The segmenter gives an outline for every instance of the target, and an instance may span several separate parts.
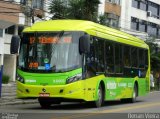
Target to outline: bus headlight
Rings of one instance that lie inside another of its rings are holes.
[[[82,73],[78,74],[72,77],[68,78],[66,83],[69,84],[69,83],[73,83],[74,82],[82,79],[82,74],[80,74]]]
[[[16,80],[22,83],[24,83],[24,78],[17,74]]]

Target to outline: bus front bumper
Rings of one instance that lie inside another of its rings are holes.
[[[83,81],[78,81],[70,84],[62,85],[53,85],[55,86],[48,85],[44,86],[40,85],[28,85],[21,83],[17,81],[17,98],[37,98],[41,97],[54,98],[58,98],[75,99],[80,99],[85,100],[85,91]]]

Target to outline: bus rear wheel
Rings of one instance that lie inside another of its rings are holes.
[[[133,91],[132,98],[129,98],[129,102],[132,103],[136,102],[137,97],[138,93],[138,89],[137,85],[134,85],[134,90]]]

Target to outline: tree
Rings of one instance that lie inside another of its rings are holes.
[[[53,19],[54,18],[62,19],[60,18],[69,19],[80,19],[93,21],[97,22],[98,10],[98,4],[100,4],[100,1],[98,0],[68,0],[68,3],[65,2],[65,0],[52,0],[50,5],[49,7],[50,13],[54,15]]]
[[[160,70],[160,52],[158,50],[158,44],[156,44],[154,43],[155,39],[154,38],[146,40],[146,42],[149,46],[150,50],[150,56],[151,70],[155,71],[156,72]]]
[[[100,0],[84,0],[84,18],[87,20],[89,20],[97,22],[98,12],[98,5],[100,4]]]
[[[102,15],[101,14],[98,18],[98,23],[103,24],[101,25],[109,26],[109,22],[108,24],[107,19],[108,19],[106,14]]]
[[[67,10],[66,2],[63,0],[52,0],[50,6],[49,7],[49,11],[52,15],[53,13],[53,18],[51,19],[62,19],[66,18]]]
[[[70,0],[68,6],[68,16],[67,17],[71,19],[84,19],[84,0]]]

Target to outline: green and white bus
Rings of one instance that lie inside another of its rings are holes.
[[[14,54],[18,52],[18,44],[21,39],[18,61],[17,74],[17,97],[25,99],[30,98],[38,98],[39,102],[42,107],[47,107],[53,104],[58,104],[65,101],[92,101],[95,106],[98,107],[102,106],[103,102],[109,100],[124,100],[130,102],[135,102],[137,96],[146,95],[150,89],[149,81],[150,67],[150,57],[148,45],[143,41],[135,37],[123,32],[89,21],[79,20],[53,20],[49,21],[45,21],[36,23],[30,27],[24,29],[23,34],[20,39],[18,36],[13,36],[11,43],[11,53]]]

